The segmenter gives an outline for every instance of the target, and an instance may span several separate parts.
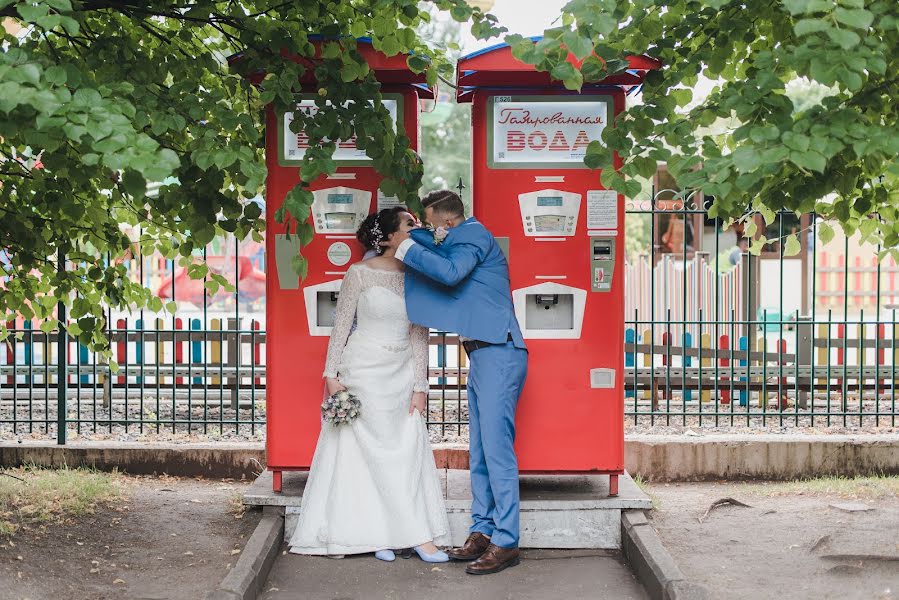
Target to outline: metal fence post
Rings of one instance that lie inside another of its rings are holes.
[[[66,443],[67,397],[67,375],[68,341],[67,331],[65,326],[66,318],[66,307],[64,301],[59,300],[57,310],[58,326],[57,349],[57,443],[62,446]],[[57,268],[59,274],[63,274],[65,270],[65,252],[61,247],[58,251]]]
[[[811,368],[813,356],[812,348],[813,328],[811,317],[807,315],[797,316],[796,357],[795,363],[796,375],[796,388],[798,391],[798,396],[797,401],[800,408],[808,408],[809,394],[809,389],[813,390],[814,380],[810,377],[800,377],[799,373],[802,368]]]
[[[239,404],[239,391],[240,379],[237,375],[239,367],[238,361],[239,345],[241,342],[238,319],[232,318],[227,319],[227,325],[229,332],[226,337],[227,341],[227,347],[223,350],[227,352],[227,366],[233,370],[234,375],[227,378],[227,384],[230,389],[230,402],[232,410],[238,410]]]

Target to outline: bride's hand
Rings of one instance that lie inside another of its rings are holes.
[[[337,393],[337,392],[346,390],[347,388],[341,384],[339,380],[335,378],[326,378],[326,384],[328,395],[331,396]]]
[[[426,416],[427,402],[427,394],[423,392],[414,392],[410,404],[409,414],[412,415],[417,410],[423,417]]]

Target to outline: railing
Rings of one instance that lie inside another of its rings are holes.
[[[737,236],[720,231],[721,224],[707,215],[708,202],[695,192],[680,200],[676,190],[666,190],[643,202],[629,202],[626,212],[631,222],[641,223],[648,238],[629,258],[626,270],[625,397],[626,422],[635,429],[658,427],[826,427],[873,428],[896,425],[896,400],[899,375],[899,334],[895,306],[897,266],[893,260],[876,261],[877,248],[860,244],[854,239],[839,237],[823,248],[816,248],[817,221],[814,215],[777,214],[771,225],[756,217],[757,229],[773,242],[757,257],[736,246]],[[785,238],[796,234],[800,242],[799,255],[785,257]]]
[[[784,337],[773,337],[759,330],[753,338],[736,333],[748,329],[756,331],[760,323],[734,321],[700,324],[728,331],[715,338],[706,332],[696,338],[685,332],[680,340],[665,330],[661,343],[651,343],[653,336],[650,328],[638,336],[633,328],[626,331],[626,414],[635,424],[756,427],[770,424],[811,427],[896,425],[896,402],[899,377],[899,330],[894,313],[890,323],[814,322],[801,318],[797,321],[776,321],[776,325],[785,329]],[[760,324],[771,327],[770,320]]]
[[[256,320],[249,320],[245,329],[238,329],[233,318],[222,328],[220,319],[213,319],[209,328],[201,330],[197,321],[190,330],[182,329],[177,319],[174,328],[164,328],[161,322],[151,329],[122,319],[109,334],[118,369],[114,372],[85,347],[71,341],[60,345],[58,332],[35,331],[27,321],[21,329],[14,329],[4,352],[0,352],[0,433],[56,435],[61,444],[72,435],[122,436],[169,432],[174,435],[232,435],[251,438],[263,434],[265,419],[265,375],[264,352],[265,334]],[[66,377],[59,378],[59,348],[65,350]],[[67,427],[59,428],[62,414]]]
[[[142,439],[156,436],[213,439],[227,438],[263,439],[265,420],[265,333],[256,319],[233,320],[212,319],[209,328],[202,328],[199,319],[190,320],[190,330],[180,318],[167,328],[160,318],[152,328],[121,318],[109,335],[118,369],[113,373],[109,365],[98,361],[97,355],[71,340],[60,346],[58,330],[46,333],[25,322],[20,328],[10,327],[11,336],[5,349],[0,350],[0,439],[5,436],[49,438],[55,436],[59,443],[78,437],[126,439]],[[456,335],[435,332],[431,337],[430,368],[431,388],[428,421],[433,440],[465,440],[468,418],[465,386],[468,369],[467,359]],[[66,377],[59,378],[59,347],[65,348]]]

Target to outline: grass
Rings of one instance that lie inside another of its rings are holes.
[[[634,483],[645,493],[650,497],[652,504],[652,509],[657,510],[661,505],[661,500],[654,494],[653,494],[649,484],[639,473],[633,477]]]
[[[747,491],[756,495],[771,496],[804,495],[832,495],[855,498],[870,498],[899,497],[899,476],[876,475],[875,476],[855,477],[828,476],[808,479],[783,482],[746,483]]]
[[[65,522],[70,519],[93,512],[99,505],[113,502],[123,497],[122,478],[118,473],[107,473],[89,469],[48,469],[31,466],[0,471],[0,537],[9,537],[21,528]]]

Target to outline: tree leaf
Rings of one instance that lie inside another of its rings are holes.
[[[301,247],[305,247],[310,244],[313,239],[314,235],[314,229],[311,223],[300,223],[297,228],[297,234],[300,239]]]
[[[844,49],[848,50],[860,44],[861,40],[860,36],[853,31],[845,29],[829,28],[827,31],[828,36],[836,43],[840,45]]]
[[[291,260],[291,267],[296,275],[302,280],[306,279],[308,272],[308,262],[306,258],[301,255],[296,255]]]
[[[795,256],[799,254],[801,250],[801,244],[798,238],[798,235],[789,235],[786,237],[786,241],[784,249],[784,256],[788,257],[791,256]]]
[[[859,29],[868,29],[874,21],[874,15],[870,11],[862,9],[848,9],[841,7],[837,7],[834,12],[834,17],[841,23]]]
[[[578,60],[582,60],[592,54],[594,47],[593,41],[588,37],[580,35],[577,31],[566,31],[562,37],[562,42],[565,46]]]
[[[735,150],[732,156],[734,163],[738,170],[742,173],[753,171],[761,165],[761,159],[758,153],[754,147],[741,146]]]
[[[805,36],[814,33],[828,30],[830,27],[829,23],[822,19],[801,19],[796,22],[794,29],[797,36]]]
[[[817,224],[816,228],[820,239],[823,244],[828,244],[834,237],[835,233],[832,227],[827,223],[822,221]]]
[[[790,160],[799,166],[814,171],[821,173],[825,171],[827,164],[826,158],[819,153],[813,150],[810,150],[806,152],[790,152]]]

